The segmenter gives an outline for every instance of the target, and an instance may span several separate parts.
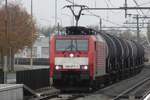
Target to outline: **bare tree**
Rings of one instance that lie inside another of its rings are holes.
[[[31,15],[23,8],[17,4],[8,4],[7,9],[7,11],[4,5],[0,9],[0,49],[1,59],[5,56],[12,60],[9,61],[9,67],[13,70],[12,64],[13,66],[13,60],[10,58],[14,58],[14,54],[16,53],[18,49],[21,49],[25,47],[23,46],[31,46],[36,38],[36,28],[35,21],[33,21]]]
[[[51,26],[47,27],[42,27],[38,28],[38,32],[46,36],[46,37],[50,37],[48,36],[54,33],[56,33],[57,35],[58,27],[58,26]],[[59,31],[61,32],[64,31],[64,27],[63,26],[59,26]]]

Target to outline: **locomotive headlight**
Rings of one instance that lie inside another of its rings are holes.
[[[69,56],[72,58],[73,56],[74,58],[74,54],[71,53]]]
[[[89,69],[87,68],[89,67],[85,65],[83,68],[85,70]]]
[[[82,65],[79,67],[83,70],[88,70],[88,66],[86,65]]]
[[[62,66],[60,65],[56,65],[55,68],[57,70],[62,69]]]

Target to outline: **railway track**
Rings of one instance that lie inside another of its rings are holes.
[[[88,93],[67,93],[69,92],[65,93],[62,93],[58,90],[46,88],[43,88],[35,91],[31,91],[33,92],[31,93],[35,95],[28,100],[74,100],[78,98],[84,97],[90,94]]]
[[[142,81],[136,84],[122,92],[115,97],[111,99],[114,100],[120,100],[120,98],[125,96],[126,98],[128,95],[129,99],[134,98],[135,100],[137,91],[140,91],[137,89],[146,85],[148,82],[150,85],[150,77],[148,78],[146,78]],[[138,96],[137,95],[137,97],[138,97]],[[140,99],[140,96],[139,97]]]
[[[47,100],[75,100],[79,98],[83,98],[89,94],[83,93],[77,93],[75,94],[60,94],[56,97],[54,97]]]
[[[58,96],[60,93],[60,91],[56,89],[49,87],[43,88],[36,90],[35,91],[31,89],[26,86],[25,87],[26,91],[27,90],[32,94],[33,94],[32,98],[31,96],[30,99],[27,100],[49,100],[47,99],[58,97]]]
[[[116,83],[109,86],[103,88],[95,92],[91,95],[87,97],[84,99],[82,100],[89,100],[93,99],[98,100],[143,100],[150,92],[150,66],[146,66],[146,68],[145,66],[141,73],[135,76],[130,78]]]

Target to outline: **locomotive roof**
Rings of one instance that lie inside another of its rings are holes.
[[[97,33],[92,29],[80,26],[68,26],[70,27],[66,27],[66,35],[94,35]]]

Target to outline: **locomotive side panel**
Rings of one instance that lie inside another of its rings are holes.
[[[95,52],[96,54],[95,49],[95,43],[96,39],[95,36],[90,36],[89,41],[89,49],[88,53],[89,63],[89,68],[90,76],[92,80],[95,78],[95,74],[96,64],[96,59],[95,55],[96,57]]]
[[[54,70],[54,65],[55,51],[55,37],[53,36],[51,36],[50,41],[50,46],[51,44],[50,51],[50,77],[52,80],[53,76]]]
[[[106,51],[105,44],[101,42],[97,41],[96,44],[96,63],[95,76],[102,76],[106,74]]]

